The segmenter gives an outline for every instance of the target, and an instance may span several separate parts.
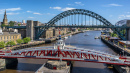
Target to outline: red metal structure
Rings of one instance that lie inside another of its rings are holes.
[[[78,48],[71,46],[66,46],[64,42],[62,41],[64,40],[59,40],[54,46],[39,48],[30,49],[26,49],[11,51],[0,51],[0,57],[3,58],[27,58],[42,59],[53,59],[58,60],[63,59],[61,60],[77,61],[89,62],[104,63],[109,64],[124,65],[130,66],[130,57],[118,56],[113,55],[106,53],[98,51],[87,49]]]

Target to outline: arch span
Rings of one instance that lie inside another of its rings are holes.
[[[112,26],[112,24],[107,20],[98,14],[94,12],[88,10],[82,9],[75,9],[71,10],[65,11],[59,14],[53,18],[47,23],[49,27],[50,26],[53,25],[55,23],[59,20],[70,15],[74,15],[79,14],[90,16],[100,21],[107,26]]]
[[[53,26],[55,23],[63,18],[67,17],[67,16],[79,14],[86,15],[94,18],[98,20],[104,24],[106,26],[112,26],[110,27],[115,26],[111,24],[113,23],[111,23],[103,17],[100,15],[94,12],[88,10],[82,9],[75,9],[71,10],[65,11],[57,15],[48,22],[47,25],[44,25],[48,27],[43,27],[41,28],[43,29],[44,28],[44,30],[42,30],[38,33],[38,35],[36,35],[38,39],[43,33],[44,31],[45,30],[49,28],[48,26]],[[121,39],[125,40],[125,38],[123,38],[117,29],[113,28],[110,28],[115,32],[116,32]]]

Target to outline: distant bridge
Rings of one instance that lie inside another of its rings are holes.
[[[36,31],[35,35],[35,39],[39,39],[39,37],[41,37],[43,35],[44,31],[51,27],[55,27],[70,28],[110,28],[115,32],[116,32],[121,39],[126,40],[128,38],[127,33],[128,32],[122,33],[121,33],[119,29],[124,30],[126,30],[127,31],[130,27],[126,26],[121,26],[123,27],[117,26],[112,25],[109,21],[104,18],[96,13],[88,10],[80,9],[74,9],[72,10],[65,11],[59,14],[53,18],[44,26],[34,26],[34,27]],[[9,28],[22,29],[26,29],[26,26],[16,26],[12,27],[6,27]],[[28,26],[28,23],[27,24]]]

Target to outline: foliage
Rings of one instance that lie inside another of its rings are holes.
[[[78,31],[81,31],[81,29],[78,29]]]
[[[5,42],[1,41],[0,44],[0,48],[4,48],[5,46]]]
[[[126,30],[121,30],[120,32],[121,34],[126,33]]]
[[[1,27],[6,27],[8,25],[2,24]]]
[[[23,43],[23,40],[21,39],[19,39],[15,41],[19,44]]]
[[[6,44],[6,46],[12,46],[17,44],[13,41],[8,41]]]
[[[27,42],[31,41],[30,37],[27,37],[23,39],[24,44],[25,43],[29,43]]]
[[[115,33],[111,33],[110,36],[113,37],[117,37],[119,36]]]
[[[21,24],[18,24],[19,27]]]
[[[11,21],[9,23],[10,26],[14,26],[15,22]]]
[[[67,32],[67,34],[68,34],[72,32]]]

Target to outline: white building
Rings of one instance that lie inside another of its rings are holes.
[[[25,20],[22,20],[22,23],[25,23]]]

